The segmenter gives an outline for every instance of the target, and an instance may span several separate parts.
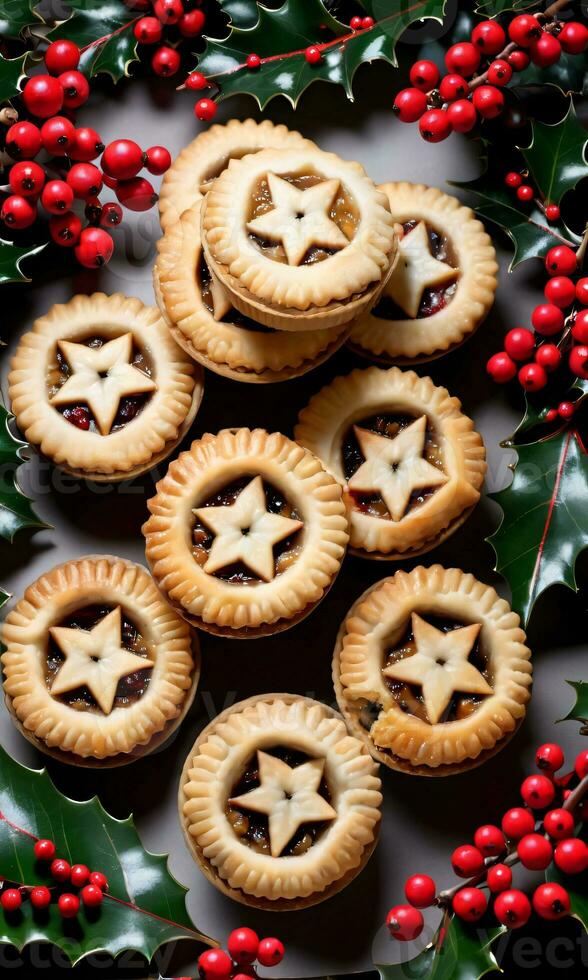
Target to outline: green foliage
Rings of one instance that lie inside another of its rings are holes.
[[[588,176],[588,166],[585,155],[588,136],[586,130],[578,120],[572,100],[564,118],[554,125],[548,125],[536,121],[532,123],[533,136],[530,147],[520,149],[534,182],[541,192],[545,201],[558,204],[565,193],[573,189],[582,178]]]
[[[17,96],[20,92],[20,82],[25,73],[24,65],[28,55],[26,54],[18,58],[6,59],[0,54],[0,103],[6,102]]]
[[[496,17],[508,11],[522,11],[532,7],[537,7],[537,0],[478,0],[475,11],[486,17]]]
[[[17,471],[22,462],[22,452],[28,445],[16,438],[9,429],[12,418],[3,406],[0,406],[0,537],[12,542],[16,533],[24,528],[43,528],[48,526],[38,518],[33,510],[31,501],[24,493],[18,484]]]
[[[255,26],[258,18],[258,6],[256,0],[218,0],[219,6],[228,16],[232,25],[243,29],[247,29]]]
[[[23,273],[21,267],[21,263],[29,257],[39,254],[47,245],[27,246],[19,246],[13,243],[0,238],[0,284],[12,282],[31,282],[30,277]]]
[[[505,931],[505,927],[499,926],[485,930],[469,927],[453,915],[447,925],[443,941],[439,943],[439,933],[429,946],[413,959],[407,962],[388,966],[378,965],[381,980],[476,980],[497,969],[497,962],[491,950],[492,943]]]
[[[38,5],[39,0],[0,0],[0,37],[9,38],[18,38],[26,28],[40,25],[41,20],[35,9]]]
[[[53,29],[49,35],[50,39],[67,38],[76,42],[83,50],[80,64],[83,71],[91,77],[99,73],[107,73],[116,82],[129,74],[129,68],[133,61],[138,60],[137,43],[133,31],[133,25],[141,14],[133,11],[120,0],[106,0],[100,3],[88,3],[88,0],[67,0],[67,5],[71,10],[70,17]]]
[[[583,727],[588,725],[588,682],[582,681],[566,681],[573,689],[575,693],[575,700],[574,704],[569,711],[560,721],[571,720],[576,720],[582,723]]]

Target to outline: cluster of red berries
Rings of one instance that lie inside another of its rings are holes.
[[[0,905],[6,914],[15,914],[20,910],[24,900],[28,899],[33,909],[39,911],[47,909],[52,903],[58,891],[56,906],[61,917],[65,919],[75,918],[79,912],[81,903],[88,909],[97,909],[102,903],[104,894],[108,889],[108,880],[102,872],[95,871],[91,872],[85,865],[80,864],[70,865],[66,860],[56,857],[56,846],[51,840],[42,839],[35,841],[34,854],[39,863],[47,866],[55,885],[52,889],[45,885],[6,887],[0,892]],[[78,891],[79,895],[65,889],[70,885]]]
[[[49,232],[53,241],[61,246],[74,247],[76,257],[83,266],[94,268],[106,264],[112,255],[114,243],[107,229],[120,224],[123,214],[120,204],[132,210],[141,211],[151,207],[157,199],[153,186],[138,173],[145,165],[151,174],[162,175],[171,165],[170,153],[162,146],[151,147],[145,153],[131,140],[117,140],[105,148],[98,133],[90,127],[75,127],[72,112],[85,103],[90,93],[88,81],[78,69],[81,51],[73,41],[62,39],[51,43],[45,53],[45,64],[48,74],[37,74],[28,79],[22,92],[22,101],[27,113],[38,121],[20,120],[8,128],[5,141],[6,150],[15,162],[11,167],[8,177],[10,192],[2,203],[0,218],[7,227],[16,230],[28,228],[37,219],[39,202],[49,217]],[[99,201],[99,195],[105,184],[113,189],[120,203]],[[83,202],[87,226],[73,209],[74,200]],[[102,154],[102,170],[93,163]],[[36,159],[42,151],[45,159],[41,165]]]
[[[542,68],[554,64],[563,50],[571,54],[581,54],[588,45],[588,30],[581,22],[570,22],[563,26],[557,22],[548,22],[543,27],[537,17],[530,15],[515,16],[508,26],[509,43],[504,29],[497,20],[487,20],[475,25],[469,40],[453,44],[444,55],[447,72],[443,77],[435,62],[424,60],[416,62],[410,70],[411,87],[399,91],[392,107],[402,122],[412,123],[418,121],[421,135],[429,142],[436,143],[446,139],[452,131],[469,133],[480,119],[494,119],[503,113],[505,102],[502,90],[511,80],[513,73],[524,70],[532,61]],[[559,53],[554,58],[554,45]]]
[[[544,288],[545,302],[536,306],[531,315],[532,329],[514,328],[505,335],[505,350],[492,355],[487,364],[488,373],[498,383],[506,383],[518,375],[519,382],[526,391],[537,392],[546,386],[549,374],[560,368],[566,353],[568,367],[574,377],[588,379],[588,277],[573,279],[578,270],[577,256],[573,249],[563,244],[552,248],[547,254],[545,262],[549,278]],[[564,402],[557,409],[550,409],[546,416],[546,421],[554,421],[557,416],[568,420],[574,412],[573,402]],[[544,338],[557,338],[557,344],[552,340],[536,345],[536,341]],[[518,368],[517,363],[526,362]]]
[[[251,928],[241,927],[230,933],[227,944],[228,953],[221,949],[211,949],[202,953],[198,960],[199,976],[204,980],[249,980],[257,975],[253,964],[257,961],[262,967],[272,967],[278,965],[283,959],[285,952],[284,946],[279,939],[273,938],[260,939]],[[188,980],[188,978],[179,978],[179,980]]]
[[[507,173],[504,179],[505,185],[516,193],[518,200],[524,203],[529,203],[533,201],[537,201],[547,220],[551,223],[557,222],[560,217],[560,210],[559,206],[553,203],[538,201],[533,187],[529,184],[524,182],[528,179],[528,171],[524,171],[520,173],[513,171]]]
[[[179,71],[181,64],[181,56],[175,45],[181,38],[192,38],[201,35],[205,24],[205,15],[196,5],[194,9],[185,9],[190,5],[184,0],[129,0],[128,4],[133,10],[146,11],[145,15],[138,18],[133,27],[134,35],[140,45],[158,45],[151,58],[151,66],[156,75],[163,77],[173,77]],[[167,43],[160,44],[166,28],[172,29]]]
[[[512,929],[525,925],[533,909],[538,916],[547,920],[555,920],[569,914],[571,905],[568,891],[557,882],[547,882],[535,888],[531,901],[521,889],[512,888],[512,865],[518,863],[530,870],[546,870],[553,860],[558,870],[569,875],[580,874],[588,868],[588,847],[582,839],[574,836],[576,821],[588,819],[588,797],[581,800],[574,814],[566,803],[572,791],[568,787],[572,778],[581,781],[588,777],[588,749],[583,750],[575,759],[575,772],[558,779],[554,774],[564,765],[564,755],[560,746],[548,742],[536,751],[536,764],[541,773],[528,776],[521,785],[521,795],[525,806],[508,810],[502,818],[501,827],[486,824],[475,831],[474,844],[463,844],[454,851],[451,860],[453,871],[458,877],[471,880],[470,884],[438,895],[434,880],[426,874],[415,874],[406,880],[405,893],[408,904],[394,906],[388,914],[386,922],[392,937],[404,941],[416,939],[423,929],[424,920],[420,909],[432,906],[450,907],[457,917],[470,924],[477,921],[487,912],[488,900],[482,888],[486,886],[493,899],[493,914],[500,923]],[[546,811],[539,819],[535,811]],[[563,805],[557,805],[558,794]]]

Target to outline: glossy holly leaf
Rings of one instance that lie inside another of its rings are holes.
[[[490,946],[506,930],[504,926],[499,926],[488,929],[470,928],[453,915],[446,928],[443,940],[440,944],[438,933],[432,943],[416,957],[407,962],[391,965],[378,965],[381,980],[476,980],[499,968]]]
[[[105,0],[101,3],[89,3],[85,0],[67,0],[67,6],[71,11],[70,17],[52,30],[49,35],[50,39],[67,38],[78,44],[82,50],[81,69],[90,77],[100,73],[108,73],[115,82],[128,75],[131,62],[138,60],[137,41],[133,32],[133,26],[141,15],[134,13],[120,0]]]
[[[39,4],[39,0],[0,0],[0,36],[4,38],[18,38],[27,27],[37,26],[42,23],[42,19],[35,9]]]
[[[25,74],[24,65],[27,55],[26,54],[18,58],[6,59],[0,54],[0,103],[6,102],[20,94],[20,82]]]
[[[510,88],[516,92],[521,88],[536,86],[552,85],[558,87],[565,94],[577,93],[582,94],[588,94],[588,66],[585,58],[563,53],[557,63],[551,66],[544,68],[531,63],[528,68],[516,75]]]
[[[416,0],[410,5],[400,5],[394,0],[364,0],[363,7],[377,21],[371,29],[350,33],[349,27],[333,17],[322,0],[287,0],[276,10],[258,5],[259,17],[255,25],[247,30],[233,27],[225,39],[206,39],[206,47],[198,62],[198,69],[220,86],[219,100],[238,94],[251,94],[263,109],[274,96],[283,95],[295,107],[302,94],[311,83],[318,80],[342,85],[349,98],[353,98],[353,78],[360,64],[380,59],[396,64],[395,45],[402,32],[414,21],[427,18],[442,20],[445,0]],[[304,53],[306,48],[315,42],[324,45],[320,64],[308,65]],[[262,65],[256,70],[247,69],[245,64],[247,53],[256,52],[262,59]]]
[[[537,6],[536,0],[478,0],[476,7],[476,12],[482,14],[487,17],[496,17],[508,11],[521,11],[533,6]]]
[[[575,565],[578,555],[588,544],[588,511],[585,502],[588,473],[588,459],[575,429],[566,427],[548,439],[518,447],[518,458],[510,486],[490,496],[502,507],[503,517],[498,530],[488,539],[497,556],[496,568],[507,580],[512,590],[512,606],[520,615],[523,626],[527,625],[535,602],[539,595],[554,584],[563,584],[576,591]]]
[[[573,689],[575,693],[575,702],[568,712],[560,721],[569,720],[576,720],[582,722],[584,727],[588,725],[588,682],[582,681],[566,681]]]
[[[258,18],[258,6],[256,0],[218,0],[220,8],[227,14],[232,25],[244,29],[248,29],[256,25]]]
[[[562,401],[573,401],[577,407],[583,402],[588,394],[588,381],[576,377],[571,387],[569,383],[569,374],[564,364],[562,375],[557,374],[551,378],[549,388],[545,389],[538,395],[525,394],[526,407],[525,414],[512,436],[503,442],[503,446],[511,448],[520,444],[527,444],[552,434],[555,428],[546,428],[546,417],[550,407],[558,404]]]
[[[33,851],[34,838],[48,838],[55,842],[58,853],[72,863],[82,863],[95,870],[100,870],[108,877],[109,889],[99,910],[82,910],[73,924],[64,923],[53,904],[43,916],[33,915],[30,904],[25,902],[19,917],[0,916],[0,943],[8,943],[21,950],[30,942],[50,942],[62,950],[74,965],[91,952],[104,950],[114,957],[124,950],[132,949],[143,954],[149,961],[163,944],[183,939],[214,943],[196,928],[187,914],[185,902],[186,889],[173,878],[168,869],[167,856],[150,854],[143,847],[131,818],[117,820],[106,812],[96,797],[87,802],[75,802],[62,795],[53,784],[46,771],[31,770],[19,764],[0,747],[0,877],[18,884],[50,883],[48,872],[36,863]]]
[[[532,123],[533,137],[529,147],[520,149],[535,184],[540,190],[545,201],[559,203],[566,192],[573,189],[582,178],[588,176],[588,165],[586,161],[586,147],[588,140],[588,134],[577,118],[572,100],[564,118],[555,125],[549,125],[536,121]]]
[[[5,592],[0,586],[0,608],[2,608],[6,603],[10,597],[10,594]]]
[[[22,271],[21,264],[25,259],[38,254],[46,248],[46,244],[35,246],[19,246],[13,243],[0,238],[0,284],[12,282],[29,282],[32,280]]]
[[[24,528],[45,528],[49,526],[38,518],[33,509],[32,502],[24,493],[18,482],[17,470],[23,461],[23,451],[28,448],[27,443],[16,438],[9,427],[14,418],[0,404],[0,537],[11,542],[18,531]]]

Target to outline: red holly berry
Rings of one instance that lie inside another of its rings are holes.
[[[509,928],[514,929],[524,926],[528,920],[531,914],[531,905],[527,897],[522,891],[516,889],[512,889],[500,893],[495,900],[493,909],[498,921]]]
[[[427,99],[425,93],[415,88],[405,88],[397,93],[393,105],[393,110],[401,122],[410,123],[417,121],[425,112],[427,108]]]
[[[170,25],[177,24],[184,13],[184,9],[182,0],[155,0],[153,7],[154,14],[163,24]]]
[[[588,775],[588,749],[585,749],[577,755],[575,762],[575,770],[579,779],[582,779]]]
[[[562,808],[558,808],[548,812],[545,816],[543,823],[545,831],[555,840],[561,840],[572,836],[574,831],[574,819],[571,812]]]
[[[445,55],[445,63],[448,71],[457,73],[465,77],[470,77],[474,74],[480,63],[481,57],[479,49],[473,44],[469,42],[460,42],[451,46],[447,51]]]
[[[449,136],[452,130],[452,125],[448,113],[442,109],[430,109],[423,114],[419,121],[419,129],[422,137],[428,142],[433,143],[437,143],[442,141]]]
[[[135,37],[140,44],[153,44],[158,43],[161,39],[163,30],[161,22],[155,17],[151,16],[147,16],[139,19],[135,24],[133,30]]]
[[[532,392],[536,392],[542,389],[547,383],[547,375],[544,368],[539,363],[532,363],[523,366],[518,373],[518,378],[521,385],[526,391]]]
[[[90,884],[94,885],[99,888],[103,892],[108,891],[108,881],[105,875],[101,872],[97,871],[90,872],[90,879],[89,877]]]
[[[386,924],[391,936],[401,941],[410,941],[416,939],[422,931],[424,924],[424,920],[420,911],[409,905],[396,905],[390,909],[386,918]]]
[[[100,888],[92,884],[88,884],[81,890],[81,900],[86,907],[93,908],[100,906],[103,900],[103,894]]]
[[[483,825],[476,830],[474,837],[474,841],[475,845],[484,857],[491,857],[501,855],[506,849],[506,843],[505,838],[501,830],[497,827],[493,825]]]
[[[553,304],[548,303],[546,304],[539,304],[533,311],[531,319],[533,326],[537,332],[545,336],[549,336],[561,332],[564,326],[564,315],[561,309]]]
[[[562,309],[565,309],[571,306],[576,296],[576,288],[572,280],[565,276],[557,276],[548,280],[545,286],[544,291],[545,296],[550,303]]]
[[[516,365],[506,352],[500,352],[493,355],[487,362],[487,372],[496,383],[506,383],[513,379],[517,371]]]
[[[408,878],[405,884],[405,895],[408,902],[416,908],[425,908],[434,904],[436,896],[436,886],[434,881],[430,876],[422,874],[415,874]]]
[[[459,99],[449,105],[446,111],[450,123],[452,127],[456,132],[463,133],[469,132],[476,125],[477,119],[477,113],[472,103],[466,99]]]
[[[562,357],[561,352],[557,346],[553,344],[542,344],[537,350],[535,356],[536,362],[544,368],[549,373],[554,372],[560,365]]]
[[[136,176],[144,165],[144,156],[140,146],[136,142],[126,139],[118,139],[107,145],[102,156],[101,165],[105,173],[117,180],[126,180]]]
[[[454,896],[452,902],[452,906],[455,913],[459,918],[467,922],[476,922],[483,916],[487,908],[487,900],[484,894],[480,889],[473,887],[466,887],[457,892]]]
[[[531,201],[534,196],[534,192],[532,187],[528,185],[522,184],[517,188],[517,198],[522,201],[527,202]]]
[[[435,63],[429,60],[419,60],[413,64],[410,70],[409,77],[412,85],[423,92],[428,92],[437,86],[440,78],[440,73],[438,68]]]
[[[90,93],[90,89],[88,81],[82,73],[78,71],[69,71],[62,74],[57,78],[63,90],[63,104],[66,108],[73,109],[78,108],[86,102]]]
[[[548,422],[546,423],[551,423],[557,419],[558,415],[558,411],[554,408],[549,408],[545,414],[543,421]]]
[[[69,880],[71,868],[68,862],[63,859],[55,859],[50,866],[50,872],[55,881],[62,883]]]
[[[99,224],[102,212],[102,204],[97,196],[86,198],[85,203],[84,214],[90,224],[95,225]]]
[[[370,16],[366,16],[362,18],[361,26],[364,31],[374,26],[375,20]]]
[[[119,201],[122,205],[130,210],[138,212],[149,210],[156,202],[158,197],[152,185],[147,179],[140,177],[135,177],[131,179],[119,181],[116,190],[116,194]]]
[[[567,874],[578,874],[583,872],[588,866],[588,848],[584,842],[578,838],[568,838],[561,841],[556,845],[554,853],[554,861],[559,870]]]
[[[232,972],[232,962],[228,954],[224,951],[220,949],[209,949],[202,953],[198,960],[198,971],[203,980],[229,980]]]
[[[457,99],[461,99],[469,93],[469,87],[468,83],[463,77],[458,74],[449,74],[442,77],[439,87],[440,95],[444,102],[451,102]]]
[[[31,160],[38,154],[41,148],[42,144],[41,134],[39,128],[29,121],[23,121],[13,124],[8,130],[6,136],[6,151],[15,159],[24,159]]]
[[[205,23],[205,16],[203,12],[197,9],[186,13],[181,17],[178,23],[178,27],[183,37],[195,37],[202,33]]]
[[[573,347],[569,355],[569,366],[572,374],[585,380],[588,379],[588,346],[584,345]]]
[[[563,26],[558,36],[558,40],[561,46],[566,53],[574,55],[583,53],[588,45],[588,28],[582,23],[575,21],[570,21]]]
[[[362,17],[356,15],[351,18],[350,23],[350,28],[354,31],[361,29]]]
[[[165,147],[161,146],[152,146],[145,151],[145,162],[148,172],[154,175],[162,175],[168,170],[172,163],[171,155]]]
[[[56,852],[55,844],[51,840],[45,839],[39,839],[34,846],[34,854],[36,859],[40,861],[50,861],[54,859]]]
[[[33,76],[25,84],[22,95],[26,109],[33,115],[45,119],[55,115],[60,111],[64,103],[64,93],[59,81],[51,76],[42,74]]]
[[[168,46],[161,46],[154,54],[151,63],[153,71],[159,76],[164,77],[170,77],[177,73],[180,67],[181,61],[180,54],[175,49]]]
[[[112,202],[107,202],[102,207],[99,220],[101,227],[107,228],[119,226],[123,219],[123,212],[121,207],[119,204]]]
[[[522,177],[519,173],[515,172],[510,172],[505,175],[504,181],[506,185],[514,189],[516,189],[521,186],[522,182]]]
[[[75,130],[75,136],[73,144],[68,151],[68,155],[71,160],[79,162],[89,162],[97,158],[104,150],[104,146],[97,131],[90,127],[82,127]]]
[[[478,874],[484,869],[484,857],[478,848],[467,844],[460,846],[454,850],[451,859],[451,863],[455,874],[463,878],[468,878]]]
[[[30,902],[34,909],[41,910],[45,909],[51,904],[51,893],[46,886],[35,886],[30,893]]]
[[[187,77],[185,83],[186,88],[190,90],[201,90],[207,88],[209,84],[205,76],[201,72],[193,71]]]
[[[20,195],[11,195],[4,200],[0,212],[0,218],[7,226],[16,230],[22,230],[30,226],[35,221],[37,214],[36,206],[26,198]]]
[[[65,919],[75,918],[78,914],[80,906],[79,898],[71,893],[65,893],[60,895],[58,901],[58,909],[61,916]]]
[[[114,245],[112,238],[106,231],[101,228],[90,227],[82,230],[78,243],[75,247],[75,255],[79,263],[88,268],[99,268],[108,263],[113,253]]]
[[[549,204],[545,206],[545,215],[547,219],[551,224],[559,220],[560,216],[560,209],[557,205],[553,204]]]
[[[43,168],[33,161],[22,161],[14,164],[10,170],[9,179],[10,188],[16,194],[25,197],[36,197],[40,193],[45,181],[45,172]]]
[[[524,780],[521,786],[521,795],[525,803],[532,809],[543,809],[550,805],[554,798],[555,794],[555,788],[553,783],[547,776],[541,775],[531,775]]]
[[[308,64],[314,65],[318,64],[322,59],[322,55],[319,47],[315,45],[311,45],[305,49],[305,58]]]
[[[259,938],[255,932],[251,929],[246,927],[242,927],[232,931],[228,938],[227,949],[233,960],[240,965],[253,963],[257,957],[259,945]]]
[[[533,895],[532,903],[535,911],[541,918],[552,921],[559,919],[569,914],[571,908],[569,895],[565,888],[557,883],[547,882],[537,887]]]
[[[194,112],[197,118],[202,121],[211,121],[216,114],[218,106],[213,100],[206,98],[202,98],[195,103]]]
[[[505,59],[499,59],[490,64],[487,74],[488,82],[493,85],[501,87],[506,86],[512,77],[513,71],[512,67]]]
[[[506,812],[502,820],[501,826],[505,835],[509,840],[516,841],[525,835],[533,832],[535,825],[535,819],[532,813],[527,809],[520,807],[510,809]]]
[[[534,39],[539,37],[543,31],[537,18],[529,14],[522,14],[514,18],[508,26],[508,33],[511,40],[522,47],[527,47],[532,43]]]
[[[77,44],[68,39],[60,39],[49,44],[44,57],[45,65],[49,73],[53,75],[59,75],[64,72],[77,69],[80,59],[81,52]]]
[[[530,53],[531,59],[538,67],[545,68],[549,67],[556,63],[561,57],[562,49],[558,39],[551,34],[543,32],[541,36],[530,45]]]
[[[529,359],[534,351],[535,343],[535,339],[534,335],[530,330],[523,328],[514,328],[507,333],[504,339],[506,351],[511,358],[518,361],[525,361]]]
[[[558,414],[562,419],[567,420],[571,419],[575,411],[575,407],[574,403],[568,401],[564,401],[559,404],[558,409]]]
[[[588,307],[588,277],[583,277],[577,281],[576,286],[576,297],[580,303]]]
[[[488,20],[480,23],[475,26],[472,32],[471,37],[472,42],[481,50],[483,54],[491,56],[496,54],[504,48],[506,41],[506,36],[504,31],[500,24],[495,20]]]
[[[49,224],[49,229],[52,240],[58,245],[68,247],[74,246],[78,242],[82,228],[82,223],[80,218],[73,212],[68,212],[51,218]]]
[[[553,857],[553,849],[551,844],[545,837],[540,834],[534,833],[526,834],[518,843],[517,848],[517,853],[521,862],[525,868],[532,870],[543,870],[547,868]]]
[[[515,50],[507,55],[507,60],[515,72],[519,72],[524,70],[530,65],[530,57],[525,51],[519,50]]]
[[[72,189],[65,181],[59,180],[52,180],[47,183],[43,189],[41,196],[41,202],[44,208],[51,214],[59,214],[71,208],[74,200],[74,194]]]
[[[19,889],[7,888],[0,895],[0,903],[5,912],[13,913],[19,910],[22,904],[22,897]]]
[[[90,872],[86,865],[78,864],[72,867],[70,875],[70,881],[75,887],[80,888],[84,886],[88,881]]]
[[[546,269],[550,276],[561,275],[568,275],[572,274],[576,271],[577,265],[576,253],[568,246],[564,245],[560,245],[552,248],[548,251],[545,261]]]
[[[510,889],[512,882],[512,871],[506,864],[499,863],[489,869],[487,875],[487,882],[489,890],[495,894]]]
[[[247,67],[253,70],[258,69],[261,65],[261,59],[258,54],[253,53],[247,54],[246,63]]]
[[[44,149],[52,155],[59,156],[65,156],[68,152],[69,148],[74,145],[76,131],[72,122],[64,116],[56,116],[47,120],[43,125],[41,129],[41,136]]]
[[[259,945],[257,959],[262,966],[271,967],[279,964],[282,960],[285,954],[285,949],[281,941],[276,938],[270,937],[262,939]]]
[[[67,174],[66,180],[77,198],[84,199],[89,197],[98,195],[103,186],[102,175],[100,170],[94,164],[88,163],[76,163],[71,168]]]

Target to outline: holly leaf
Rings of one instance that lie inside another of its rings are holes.
[[[586,161],[586,145],[588,141],[588,134],[577,118],[572,100],[564,118],[554,125],[549,125],[535,120],[532,124],[532,140],[529,147],[520,149],[535,184],[540,190],[545,201],[558,204],[565,193],[573,189],[582,178],[588,176],[588,165]]]
[[[101,3],[89,3],[85,0],[66,0],[72,14],[49,33],[50,40],[67,38],[75,42],[82,50],[80,68],[90,77],[103,73],[109,74],[115,83],[128,74],[131,63],[138,60],[137,43],[132,28],[141,15],[134,12],[120,0],[105,0]]]
[[[50,526],[38,518],[33,509],[31,500],[25,495],[18,483],[17,471],[23,460],[22,454],[27,445],[12,434],[9,423],[14,418],[0,405],[0,537],[12,542],[17,532],[25,527],[44,528]]]
[[[42,22],[42,18],[35,9],[39,5],[39,0],[0,0],[0,36],[4,38],[19,38],[25,28],[35,26]]]
[[[6,603],[10,597],[10,594],[5,592],[0,586],[0,608],[2,608]]]
[[[476,7],[476,12],[487,17],[496,17],[508,11],[521,11],[537,5],[536,0],[478,0]]]
[[[588,682],[580,681],[566,681],[573,689],[575,693],[575,702],[568,712],[560,721],[571,720],[576,720],[588,725]]]
[[[6,102],[20,94],[20,82],[25,74],[24,63],[28,55],[25,54],[18,58],[10,59],[5,59],[0,53],[0,103]]]
[[[515,76],[515,84],[510,87],[516,92],[523,88],[548,85],[556,86],[566,95],[573,93],[588,94],[588,74],[586,60],[575,55],[563,53],[558,62],[546,68],[540,67],[532,63],[526,69]]]
[[[188,916],[185,903],[186,890],[169,872],[166,855],[154,855],[144,849],[131,818],[118,820],[109,815],[96,797],[86,802],[71,801],[58,791],[45,771],[32,770],[17,763],[0,746],[0,876],[9,882],[28,885],[39,883],[52,884],[48,872],[35,862],[32,837],[54,840],[58,853],[72,863],[82,863],[105,874],[109,882],[109,889],[99,910],[81,910],[72,928],[60,917],[54,903],[42,917],[33,914],[29,903],[25,903],[18,917],[0,916],[0,943],[9,943],[20,951],[31,942],[49,942],[60,948],[74,965],[91,952],[105,951],[114,957],[127,948],[139,952],[149,961],[163,944],[183,939],[195,940],[214,945],[214,941],[199,932]]]
[[[391,965],[378,965],[381,980],[476,980],[499,968],[491,948],[492,943],[506,930],[503,925],[487,929],[469,928],[453,915],[446,928],[442,942],[439,941],[439,931],[431,944],[413,959],[407,962]]]
[[[512,606],[520,615],[523,626],[527,625],[535,602],[539,595],[554,584],[562,584],[576,591],[575,564],[577,556],[588,544],[588,511],[585,505],[585,489],[588,478],[588,459],[575,428],[565,428],[548,439],[518,447],[518,458],[510,486],[490,496],[502,507],[503,518],[496,532],[488,539],[496,554],[496,568],[507,580],[512,590]]]
[[[540,428],[537,434],[534,430],[539,426],[544,426],[549,408],[545,403],[546,399],[545,390],[539,396],[526,394],[525,398],[526,408],[524,417],[511,437],[503,442],[504,446],[511,448],[521,443],[533,442],[552,433]],[[588,381],[576,377],[571,387],[569,383],[569,376],[566,370],[563,376],[556,375],[552,380],[549,390],[549,401],[553,406],[563,401],[573,401],[577,407],[582,404],[588,394]]]
[[[32,280],[21,270],[21,263],[27,258],[40,253],[46,246],[46,244],[35,246],[19,246],[13,243],[0,238],[0,284],[12,282],[29,282]]]
[[[442,20],[445,0],[416,0],[406,7],[392,0],[364,0],[363,7],[376,21],[371,29],[351,33],[349,27],[333,17],[322,0],[286,0],[277,10],[258,5],[258,18],[254,26],[246,30],[234,26],[225,39],[206,39],[205,49],[198,61],[198,69],[220,86],[219,101],[237,94],[251,94],[263,109],[274,96],[283,95],[295,107],[302,94],[311,83],[318,80],[342,85],[349,98],[353,99],[353,78],[360,64],[381,58],[396,66],[395,44],[405,28],[415,21],[427,18]],[[304,51],[310,44],[322,44],[322,60],[313,66],[306,61]],[[257,70],[249,70],[245,64],[247,53],[257,53],[263,61]]]
[[[258,18],[258,8],[256,0],[218,0],[220,8],[227,14],[232,25],[244,29],[248,29],[256,25]]]

